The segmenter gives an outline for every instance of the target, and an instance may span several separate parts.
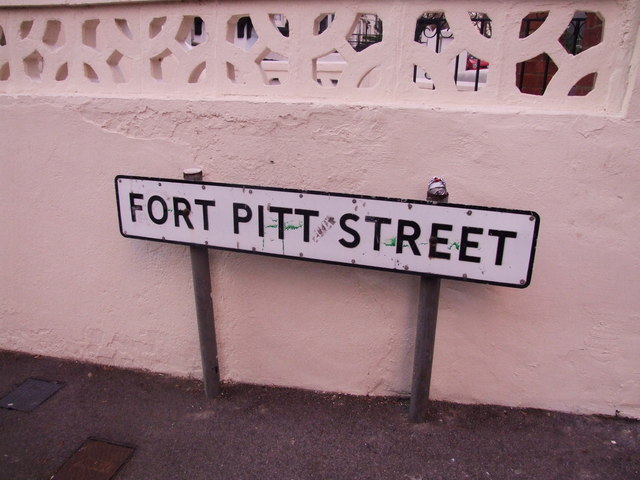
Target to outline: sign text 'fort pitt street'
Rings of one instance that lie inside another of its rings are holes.
[[[121,234],[127,237],[202,246],[418,274],[525,288],[530,282],[540,217],[535,212],[450,204],[434,204],[430,202],[344,194],[129,176],[118,176],[115,180]]]

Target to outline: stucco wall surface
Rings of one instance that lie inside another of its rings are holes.
[[[531,287],[522,290],[443,280],[432,384],[432,398],[586,412],[640,416],[640,298],[637,293],[640,259],[638,211],[640,170],[639,101],[637,84],[623,116],[441,109],[254,100],[189,101],[117,97],[49,96],[0,96],[1,175],[0,248],[0,348],[184,375],[201,376],[188,247],[126,239],[119,235],[113,179],[119,174],[180,178],[183,168],[198,165],[205,171],[205,180],[422,199],[430,176],[441,175],[448,181],[452,202],[535,210],[542,220]],[[235,253],[210,251],[222,379],[229,381],[282,385],[321,390],[376,395],[408,394],[410,386],[417,307],[418,277]]]

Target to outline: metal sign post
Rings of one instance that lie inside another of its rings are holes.
[[[206,397],[211,398],[217,397],[220,393],[220,380],[213,306],[208,248],[201,246],[190,245],[190,251],[199,336],[204,386]],[[202,169],[184,169],[184,179],[190,181],[202,181]],[[183,208],[184,215],[190,215],[189,210]]]
[[[440,288],[440,278],[422,275],[420,279],[419,302],[414,358],[414,365],[409,413],[409,420],[413,423],[421,423],[427,421],[427,410],[429,399],[437,320]],[[435,177],[429,184],[427,200],[445,204],[448,200],[448,193],[445,182],[441,179]]]

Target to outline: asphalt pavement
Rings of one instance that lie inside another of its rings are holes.
[[[408,399],[352,396],[253,385],[224,385],[221,397],[207,401],[200,381],[24,354],[0,351],[0,405],[0,460],[0,480],[79,479],[85,480],[202,479],[381,479],[432,480],[483,479],[570,480],[575,479],[640,480],[640,421],[609,417],[573,415],[539,410],[432,402],[427,423],[414,425],[408,421]],[[16,410],[20,402],[13,397],[27,379],[44,380],[58,390],[31,411]]]

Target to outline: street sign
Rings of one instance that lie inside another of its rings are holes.
[[[201,246],[417,274],[522,288],[530,283],[539,222],[536,212],[454,204],[436,204],[424,201],[264,187],[129,176],[117,176],[115,182],[121,235],[126,237]]]

